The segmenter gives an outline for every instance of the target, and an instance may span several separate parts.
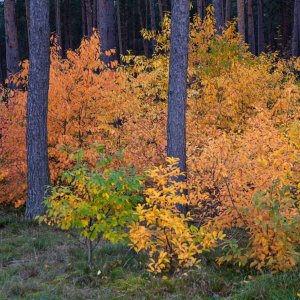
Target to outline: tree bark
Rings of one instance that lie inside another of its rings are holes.
[[[151,25],[151,30],[154,31],[156,30],[156,24],[155,15],[155,11],[154,0],[148,0],[149,4],[150,19]]]
[[[254,55],[256,50],[255,39],[255,30],[254,25],[253,6],[253,0],[248,0],[247,18],[248,22],[248,41],[250,48],[250,50]]]
[[[81,9],[82,25],[82,35],[83,37],[87,36],[87,28],[86,11],[85,0],[81,0]]]
[[[146,28],[144,21],[143,15],[141,7],[141,1],[143,1],[144,0],[139,0],[138,3],[138,10],[140,26],[142,29]],[[144,55],[147,57],[149,57],[149,46],[148,41],[143,38],[143,43]]]
[[[224,21],[223,4],[223,0],[213,0],[212,2],[215,12],[215,14],[216,24],[215,24],[218,34],[220,34],[222,29],[222,26],[224,26]]]
[[[118,32],[118,37],[119,49],[120,55],[123,55],[123,51],[122,36],[122,32],[121,19],[120,4],[120,0],[117,0],[117,16]]]
[[[15,7],[15,0],[4,0],[4,17],[5,29],[6,51],[6,60],[7,76],[13,75],[19,71],[19,60],[20,62],[19,52],[17,32],[16,20]]]
[[[108,0],[98,0],[98,28],[100,35],[101,45],[102,57],[104,62],[108,63],[113,60],[115,60],[115,56],[113,55],[108,56],[104,53],[108,50],[115,49],[117,48],[116,27],[116,14],[115,10],[114,1]]]
[[[96,28],[97,28],[97,0],[93,0],[93,27]]]
[[[70,4],[69,0],[64,0],[64,25],[65,31],[64,29],[65,39],[65,50],[72,49],[73,47],[73,42],[72,29],[70,15]]]
[[[292,45],[292,55],[295,56],[299,56],[299,40],[300,30],[300,0],[295,0],[294,7],[294,22],[293,26]]]
[[[161,23],[164,17],[164,12],[162,0],[158,0],[159,13],[160,17],[160,21]]]
[[[200,18],[203,19],[204,15],[204,0],[197,0],[197,13]]]
[[[227,22],[231,20],[232,6],[232,0],[226,0],[225,16],[225,21]]]
[[[47,188],[50,183],[48,160],[48,148],[47,125],[49,77],[50,62],[49,27],[49,0],[30,0],[30,55],[29,84],[27,104],[27,131],[26,135],[27,147],[27,199],[25,216],[27,220],[32,220],[37,216],[43,214],[45,209],[43,203],[44,198],[47,193]]]
[[[237,0],[238,19],[238,31],[241,35],[244,41],[245,41],[245,3],[244,1],[246,0]]]
[[[62,55],[62,41],[61,36],[62,38],[61,31],[61,0],[55,0],[55,14],[56,30],[56,34],[57,44],[59,48],[59,53],[61,57]]]
[[[25,4],[26,16],[27,32],[28,36],[28,42],[29,40],[29,34],[30,18],[29,3],[30,0],[25,0]]]
[[[265,43],[264,32],[264,25],[263,8],[263,0],[258,0],[258,25],[257,23],[258,28],[257,33],[258,31],[258,54],[261,54],[264,50]]]
[[[182,1],[172,0],[171,19],[170,57],[169,76],[168,107],[167,141],[167,157],[174,157],[179,159],[179,167],[182,172],[186,173],[186,109],[187,87],[188,50],[189,36],[189,0],[180,0]],[[181,206],[177,206],[182,213],[186,213],[186,208]],[[186,180],[186,176],[176,179],[184,182]]]
[[[92,10],[91,1],[89,0],[85,0],[85,6],[86,18],[87,30],[87,34],[89,38],[92,36],[93,32],[93,14]]]

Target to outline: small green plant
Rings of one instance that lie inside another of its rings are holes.
[[[76,162],[74,168],[65,172],[61,177],[61,184],[52,188],[50,195],[44,202],[47,208],[46,215],[39,217],[39,222],[44,222],[51,226],[56,226],[63,230],[69,231],[72,236],[79,237],[81,242],[83,242],[87,250],[88,262],[92,264],[92,257],[93,251],[101,239],[106,239],[114,243],[123,242],[127,239],[126,227],[137,218],[133,213],[133,209],[141,199],[141,178],[136,175],[135,169],[131,167],[113,168],[113,163],[121,159],[120,155],[107,157],[102,147],[97,149],[100,157],[96,167],[90,167],[84,160],[84,153],[81,149],[72,155]]]

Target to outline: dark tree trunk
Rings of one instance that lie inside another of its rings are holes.
[[[198,15],[202,20],[204,16],[204,0],[197,0],[197,11]]]
[[[237,0],[238,19],[238,31],[241,35],[244,42],[245,40],[245,3],[244,1],[246,0]]]
[[[64,31],[65,37],[65,50],[72,49],[73,47],[73,42],[72,29],[70,15],[70,4],[69,0],[64,0],[64,23],[65,33]]]
[[[139,16],[140,28],[144,29],[145,28],[146,28],[144,21],[143,14],[141,7],[141,1],[143,1],[144,0],[139,0],[138,3],[138,12]],[[147,57],[149,57],[149,45],[147,40],[143,39],[143,43],[144,55]]]
[[[49,0],[30,0],[30,59],[29,84],[27,106],[27,186],[27,199],[25,216],[27,220],[33,220],[36,216],[44,213],[44,209],[43,200],[46,195],[46,190],[50,183],[48,160],[47,117],[48,107],[49,72],[50,64],[49,27]]]
[[[263,8],[263,0],[258,0],[258,31],[257,29],[258,35],[258,54],[261,54],[264,50],[265,43],[264,34],[264,25]]]
[[[25,4],[26,16],[27,32],[28,38],[28,44],[29,42],[29,34],[30,18],[29,3],[30,0],[25,0]]]
[[[250,50],[254,55],[255,53],[256,48],[255,43],[255,31],[254,24],[253,7],[253,0],[248,0],[247,18],[248,22],[248,41],[250,48]]]
[[[294,7],[294,21],[293,26],[292,45],[292,55],[295,56],[299,56],[299,47],[300,23],[300,0],[295,0]]]
[[[19,55],[19,51],[17,33],[16,19],[15,8],[15,0],[4,0],[4,13],[5,29],[6,51],[6,60],[7,76],[15,74],[19,71],[19,64],[20,60]]]
[[[171,28],[170,51],[169,83],[168,100],[168,113],[167,136],[167,156],[178,158],[180,170],[185,173],[186,171],[186,109],[187,87],[188,50],[189,34],[189,0],[180,0],[182,1],[172,0],[171,19]],[[179,206],[180,212],[185,213],[187,208]],[[186,181],[186,175],[177,180]]]
[[[162,0],[158,0],[159,13],[160,17],[160,21],[161,23],[164,17],[164,10]]]
[[[87,36],[87,28],[86,11],[85,0],[81,0],[81,9],[82,25],[82,35],[83,37]]]
[[[216,27],[218,33],[220,34],[221,32],[222,26],[224,25],[224,21],[223,4],[223,0],[213,0],[212,3],[215,11]]]
[[[114,1],[108,0],[98,0],[98,29],[100,34],[101,46],[103,61],[107,63],[115,59],[115,55],[107,56],[104,52],[111,49],[117,49],[116,26],[116,14],[115,10]]]
[[[286,46],[288,43],[288,22],[289,17],[287,5],[285,0],[281,0],[280,7],[281,13],[281,17],[282,41],[282,46],[283,50],[287,50],[286,47]]]
[[[148,0],[149,2],[149,8],[150,16],[151,26],[151,30],[154,31],[156,30],[156,24],[155,15],[155,11],[154,0]]]
[[[88,37],[91,37],[93,33],[93,14],[92,10],[91,1],[89,0],[85,0],[85,9],[86,15],[87,33]]]
[[[231,17],[232,9],[232,0],[226,0],[225,16],[225,18],[226,22],[230,21]]]
[[[61,57],[62,55],[62,41],[61,36],[62,38],[61,31],[61,0],[55,0],[55,14],[56,30],[56,34],[57,44],[59,48],[59,51]]]
[[[122,36],[122,32],[121,19],[120,4],[120,0],[117,0],[117,19],[118,35],[119,51],[120,55],[123,55],[123,51]]]
[[[93,0],[93,27],[96,28],[97,28],[97,0]]]

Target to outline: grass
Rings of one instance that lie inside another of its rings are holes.
[[[78,299],[202,299],[235,299],[239,300],[262,299],[294,300],[300,289],[300,270],[284,274],[254,274],[249,271],[230,267],[224,267],[220,268],[209,258],[204,259],[203,266],[198,270],[192,270],[172,276],[166,280],[150,275],[145,268],[145,257],[134,253],[129,249],[120,245],[112,245],[104,242],[95,253],[94,265],[91,269],[87,264],[84,249],[80,248],[73,239],[67,238],[65,233],[45,226],[25,223],[18,212],[0,211],[0,299],[41,299],[45,300]],[[100,269],[101,275],[97,274]]]

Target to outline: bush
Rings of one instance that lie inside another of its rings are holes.
[[[72,156],[76,159],[76,164],[72,170],[64,172],[61,178],[61,184],[52,188],[50,197],[44,201],[47,208],[46,215],[39,218],[39,220],[47,223],[48,225],[55,226],[84,238],[88,254],[88,261],[92,262],[92,253],[94,248],[102,238],[114,243],[119,242],[123,242],[128,236],[125,229],[130,223],[136,219],[133,213],[133,208],[141,199],[140,195],[141,189],[141,179],[137,176],[135,171],[132,167],[120,168],[116,170],[111,168],[114,159],[119,159],[118,156],[114,157],[107,157],[101,148],[97,148],[101,157],[95,168],[89,166],[84,160],[84,152],[78,151]]]

